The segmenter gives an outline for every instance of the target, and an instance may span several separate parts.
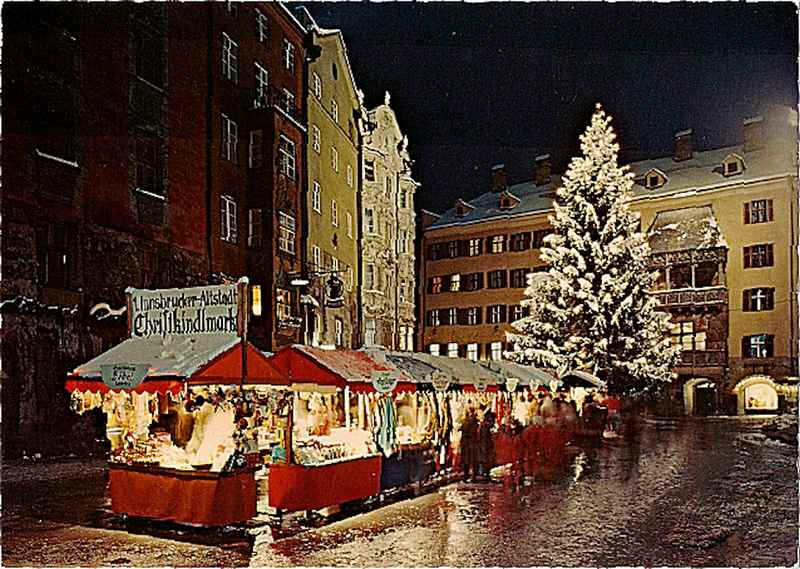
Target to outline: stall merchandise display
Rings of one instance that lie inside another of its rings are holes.
[[[294,455],[297,462],[302,465],[309,466],[317,466],[345,459],[359,458],[376,455],[378,450],[372,434],[362,430],[349,430],[345,428],[335,428],[330,430],[330,435],[311,435],[304,438],[295,438]]]

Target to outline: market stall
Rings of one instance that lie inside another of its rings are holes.
[[[117,514],[200,525],[224,525],[246,521],[256,514],[255,468],[261,461],[258,450],[269,438],[281,442],[280,408],[285,406],[286,385],[281,389],[282,376],[269,362],[267,356],[238,336],[242,321],[237,316],[243,288],[241,284],[155,291],[129,290],[129,338],[70,373],[65,386],[71,394],[71,406],[78,414],[99,407],[106,413],[107,436],[111,444],[109,475],[112,510]]]

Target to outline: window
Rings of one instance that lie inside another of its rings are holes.
[[[137,76],[158,87],[163,87],[164,81],[164,45],[163,36],[157,35],[151,27],[137,20],[134,30],[135,56],[135,72]]]
[[[501,253],[505,251],[505,243],[506,235],[497,235],[490,238],[490,249],[491,253]]]
[[[374,346],[376,343],[376,323],[374,319],[367,319],[365,323],[365,345],[369,347],[370,346]]]
[[[261,10],[256,9],[256,36],[261,43],[266,43],[269,37],[269,21],[266,15],[260,11]]]
[[[222,37],[222,76],[238,84],[238,44],[231,39],[232,38],[223,32]]]
[[[347,174],[347,185],[352,188],[354,183],[353,169],[351,164],[347,164],[346,170]]]
[[[227,160],[235,164],[238,164],[238,127],[236,123],[228,118],[225,114],[221,114],[222,132],[222,157]]]
[[[226,195],[221,195],[221,231],[220,238],[224,241],[231,243],[237,243],[237,205],[232,196]]]
[[[267,106],[268,102],[268,89],[269,83],[268,74],[268,70],[258,63],[254,63],[255,71],[255,95],[254,106],[257,108],[263,108]]]
[[[765,199],[761,200],[755,200],[744,204],[744,224],[751,224],[764,223],[773,221],[773,200],[769,199]]]
[[[475,291],[483,289],[483,273],[472,273],[464,275],[463,291]]]
[[[433,294],[437,294],[442,292],[442,282],[443,280],[441,276],[438,276],[429,278],[429,292]]]
[[[531,238],[531,234],[528,232],[523,232],[521,233],[511,234],[510,247],[511,251],[522,251],[526,250],[530,248]]]
[[[427,321],[429,326],[440,326],[440,313],[439,309],[434,309],[427,312]]]
[[[135,140],[135,157],[136,183],[137,189],[154,194],[163,195],[163,186],[161,180],[161,142],[159,137],[142,133],[138,133]]]
[[[332,99],[331,104],[331,113],[334,120],[334,121],[338,123],[339,119],[339,109],[338,102],[334,99]]]
[[[744,268],[755,268],[773,266],[773,244],[760,244],[747,247],[744,247]]]
[[[505,288],[507,284],[507,274],[505,270],[498,270],[496,271],[490,271],[488,274],[488,285],[490,289]]]
[[[647,187],[650,188],[654,188],[658,186],[659,186],[660,178],[657,174],[653,174],[649,176],[648,177]]]
[[[430,344],[428,347],[428,351],[430,355],[435,356],[439,356],[440,354],[440,345],[438,344]]]
[[[365,227],[364,229],[366,233],[375,233],[375,222],[373,209],[369,208],[365,208],[364,215],[364,221]]]
[[[526,309],[521,305],[517,304],[508,306],[509,322],[513,322],[518,320],[526,316]]]
[[[481,307],[470,307],[467,310],[466,318],[467,316],[467,325],[477,325],[481,324]]]
[[[335,146],[331,146],[331,166],[334,171],[337,172],[339,171],[339,158],[338,151]]]
[[[743,291],[743,311],[747,312],[766,311],[774,309],[774,288],[758,288],[754,289],[747,289]]]
[[[527,285],[527,280],[528,268],[512,269],[511,272],[511,288],[525,288]]]
[[[405,254],[409,252],[409,247],[408,247],[410,239],[406,231],[400,231],[398,237],[398,253]]]
[[[248,159],[248,164],[250,168],[259,168],[263,167],[263,130],[255,130],[250,132],[249,150]]]
[[[449,292],[456,292],[460,291],[460,274],[454,274],[450,275],[449,284]]]
[[[262,244],[262,210],[259,208],[248,210],[248,246],[255,247],[260,247]]]
[[[377,285],[375,277],[375,268],[373,264],[369,264],[365,266],[364,277],[365,289],[370,290],[377,290]]]
[[[64,289],[69,288],[74,259],[73,254],[76,250],[75,240],[76,234],[73,226],[57,223],[51,223],[36,229],[36,239],[38,270],[38,283],[43,286]]]
[[[295,254],[296,230],[295,216],[282,212],[278,212],[279,228],[279,239],[278,246],[279,250],[284,251],[291,254]]]
[[[322,269],[322,262],[321,249],[316,245],[312,247],[312,256],[313,270],[318,271]]]
[[[333,79],[336,80],[338,77],[338,71],[337,66],[335,62],[331,62],[331,71]]]
[[[724,175],[732,175],[740,172],[739,163],[737,160],[732,160],[725,163],[724,166]]]
[[[294,116],[296,112],[295,100],[295,96],[292,92],[287,89],[283,89],[281,103],[281,107],[285,112],[291,116]]]
[[[230,16],[234,18],[234,19],[238,19],[238,12],[239,8],[238,3],[234,2],[230,0],[226,0],[225,5],[226,3],[226,10]]]
[[[399,193],[399,206],[402,208],[407,208],[408,206],[408,195],[406,190],[401,190]]]
[[[774,336],[766,334],[760,334],[756,335],[746,336],[742,338],[742,357],[747,358],[760,358],[773,357],[774,353]]]
[[[339,259],[335,257],[331,257],[331,263],[330,267],[332,271],[337,272],[339,272],[340,268],[340,264]]]
[[[346,232],[348,237],[351,238],[353,237],[353,218],[351,213],[347,211],[346,216]]]
[[[406,302],[406,283],[405,279],[401,279],[398,288],[398,300],[401,304],[402,303]]]
[[[295,143],[284,136],[280,135],[278,151],[279,153],[279,162],[280,172],[291,179],[295,179],[296,172]]]
[[[458,325],[458,308],[452,307],[447,309],[447,324],[452,325]]]
[[[320,77],[315,71],[313,74],[313,90],[314,94],[319,101],[322,97],[322,82]]]
[[[331,200],[331,222],[334,227],[338,227],[339,222],[338,215],[338,208],[336,200]]]
[[[468,343],[467,346],[467,359],[474,361],[478,361],[479,352],[477,343]]]
[[[468,252],[469,256],[479,256],[481,253],[481,244],[482,240],[479,238],[474,238],[469,240],[468,245]]]
[[[492,342],[490,345],[490,359],[496,361],[502,359],[502,342]]]
[[[387,196],[391,196],[392,190],[392,180],[390,176],[386,176],[385,181],[385,191]]]
[[[414,350],[414,345],[413,336],[414,332],[412,326],[406,326],[406,348],[409,352]]]
[[[506,305],[492,305],[488,307],[487,319],[487,323],[492,324],[502,323],[506,321]]]
[[[375,168],[373,160],[366,160],[364,163],[364,176],[366,180],[371,181],[375,181]]]
[[[314,151],[318,154],[321,152],[321,133],[319,127],[316,125],[312,125],[312,146]]]
[[[295,46],[288,41],[288,39],[284,39],[283,46],[283,51],[284,65],[286,69],[293,73],[294,73],[295,69]]]
[[[459,256],[459,252],[458,241],[451,241],[447,243],[448,255],[451,259]]]
[[[447,344],[447,356],[453,358],[459,357],[458,356],[458,344],[452,342]]]
[[[312,210],[317,213],[321,215],[321,187],[318,181],[314,181],[312,185],[312,192],[311,196],[312,206]]]
[[[278,320],[281,321],[288,319],[292,317],[292,298],[291,291],[286,289],[278,288],[276,291],[276,315]]]
[[[532,239],[531,247],[535,249],[541,248],[544,244],[544,239],[551,231],[547,229],[542,230],[537,230],[533,232]]]
[[[684,322],[669,322],[669,328],[670,340],[673,345],[680,345],[683,351],[704,351],[706,348],[706,332],[697,330],[693,321],[686,321]]]

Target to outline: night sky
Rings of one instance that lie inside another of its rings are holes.
[[[625,160],[671,155],[674,132],[693,127],[696,150],[739,143],[741,119],[760,114],[768,104],[797,106],[798,25],[795,5],[788,3],[635,3],[631,4],[509,3],[337,3],[305,4],[321,27],[342,29],[357,84],[365,93],[368,108],[380,104],[387,89],[403,130],[409,137],[415,179],[422,183],[416,206],[440,212],[450,208],[457,197],[471,198],[488,190],[491,165],[505,163],[510,184],[531,179],[535,155],[550,152],[556,172],[561,172],[578,149],[577,137],[587,124],[595,102],[599,102],[613,115]]]

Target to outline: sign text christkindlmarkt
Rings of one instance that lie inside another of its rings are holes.
[[[177,289],[145,290],[131,289],[131,337],[137,338],[162,337],[173,335],[185,335],[208,334],[236,335],[238,330],[238,305],[237,284]]]

